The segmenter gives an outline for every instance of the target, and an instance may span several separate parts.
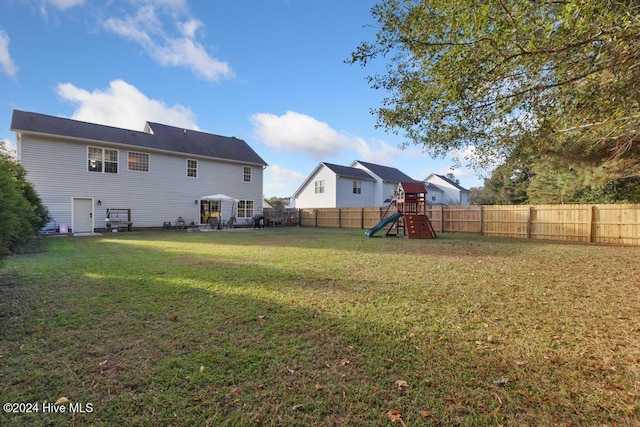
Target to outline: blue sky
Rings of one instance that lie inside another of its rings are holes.
[[[320,161],[346,165],[357,159],[396,167],[414,178],[423,179],[431,173],[454,173],[464,187],[479,186],[482,180],[467,168],[452,169],[452,159],[431,158],[417,147],[400,150],[404,138],[376,129],[371,109],[379,105],[384,93],[371,89],[365,77],[377,70],[343,63],[358,44],[375,36],[370,10],[374,0],[62,0],[3,0],[0,4],[0,137],[13,144],[16,136],[10,131],[11,111],[17,109],[140,130],[148,120],[244,139],[270,164],[265,171],[264,196],[289,197]]]

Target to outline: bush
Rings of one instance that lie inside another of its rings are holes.
[[[47,210],[41,201],[32,185],[26,179],[26,172],[23,167],[8,154],[4,148],[4,144],[0,144],[0,259],[19,249],[31,240],[35,238],[40,229],[46,225],[50,218]]]

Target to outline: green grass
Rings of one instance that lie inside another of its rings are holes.
[[[388,411],[397,411],[406,425],[523,426],[640,425],[640,248],[593,246],[444,235],[435,240],[409,240],[398,238],[364,238],[362,230],[281,228],[268,230],[209,233],[159,232],[121,233],[89,238],[46,238],[40,252],[10,257],[0,271],[0,389],[1,402],[53,402],[64,395],[73,403],[92,403],[93,413],[0,414],[0,425],[142,425],[220,425],[345,426],[393,425]]]

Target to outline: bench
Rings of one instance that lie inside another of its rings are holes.
[[[126,227],[127,231],[132,231],[131,209],[115,209],[107,209],[106,218],[106,227],[108,232],[111,232],[115,230]]]

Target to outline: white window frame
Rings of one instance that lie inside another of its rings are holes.
[[[94,173],[104,173],[117,174],[119,167],[119,150],[92,146],[87,146],[87,171]],[[91,161],[100,162],[99,167],[95,165],[95,170],[91,170]],[[95,154],[99,154],[100,159],[92,159],[91,152],[93,150],[95,150]],[[115,166],[115,170],[107,170],[107,165]],[[115,160],[108,154],[115,154]]]
[[[358,194],[358,195],[362,193],[362,182],[357,180],[353,180],[353,194]]]
[[[239,200],[237,207],[237,218],[253,218],[254,214],[254,204],[253,200]]]
[[[134,172],[150,172],[150,154],[146,153],[134,151],[128,151],[127,156],[127,170]],[[131,157],[137,158],[137,159],[141,160],[141,166],[132,168],[131,166],[137,164],[137,162],[133,163],[130,161]]]
[[[317,194],[321,194],[325,192],[325,181],[323,180],[317,180],[314,182],[315,192]]]
[[[243,166],[243,182],[250,183],[252,182],[252,167],[250,166]]]
[[[198,176],[198,160],[194,159],[187,159],[186,162],[186,171],[187,177],[192,178],[197,178]],[[190,165],[190,161],[191,162],[195,163]]]

